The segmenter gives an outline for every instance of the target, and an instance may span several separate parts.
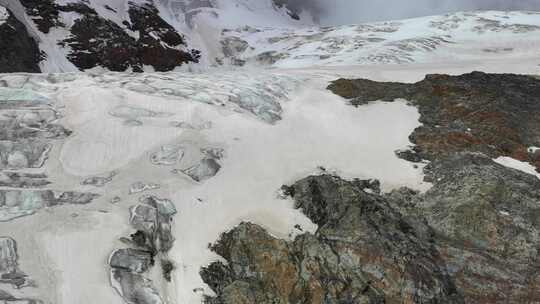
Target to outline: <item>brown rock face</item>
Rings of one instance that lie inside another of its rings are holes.
[[[538,158],[527,151],[528,147],[540,145],[540,80],[533,77],[509,74],[489,74],[476,72],[459,76],[430,75],[416,84],[384,83],[361,79],[354,80],[340,79],[332,83],[328,88],[335,93],[350,100],[354,106],[374,100],[392,101],[397,98],[405,98],[418,107],[423,125],[415,130],[410,139],[415,145],[414,150],[422,158],[431,160],[450,153],[468,151],[481,152],[492,157],[509,156],[522,161],[528,161],[540,169]]]
[[[532,77],[515,75],[495,75],[476,72],[460,76],[431,75],[417,84],[381,83],[368,80],[336,80],[328,88],[358,106],[373,100],[392,101],[397,98],[405,98],[418,107],[423,125],[415,130],[410,139],[417,145],[410,151],[400,151],[398,155],[412,161],[431,160],[423,171],[433,187],[424,194],[404,187],[381,196],[377,182],[359,180],[347,181],[331,175],[311,176],[283,189],[284,193],[293,197],[296,205],[319,229],[314,233],[305,233],[291,241],[281,240],[271,236],[258,225],[244,223],[224,234],[212,249],[226,260],[227,264],[213,263],[201,271],[202,279],[216,292],[216,297],[208,297],[207,302],[212,304],[235,303],[540,303],[540,180],[532,175],[495,163],[491,158],[504,155],[534,163],[538,162],[538,152],[526,148],[540,145],[540,81]]]
[[[525,173],[499,165],[481,154],[458,153],[431,163],[426,169],[427,178],[434,181],[434,187],[424,194],[405,188],[382,195],[368,186],[377,184],[359,180],[347,181],[331,175],[312,176],[299,181],[283,191],[295,199],[295,206],[320,227],[315,233],[305,233],[290,241],[277,239],[255,224],[244,223],[224,234],[212,249],[226,260],[227,264],[219,262],[213,263],[201,271],[202,278],[218,296],[207,298],[207,303],[217,304],[228,303],[535,303],[540,301],[540,246],[540,180]]]
[[[201,276],[219,296],[207,299],[209,303],[464,303],[449,275],[439,253],[432,243],[429,227],[421,223],[412,224],[403,217],[379,195],[366,192],[362,181],[348,182],[332,176],[326,175],[302,179],[289,189],[288,193],[294,193],[296,204],[310,219],[320,225],[316,234],[306,233],[291,241],[278,240],[254,224],[244,223],[227,233],[213,246],[214,250],[228,261],[228,265],[215,263],[202,270]]]

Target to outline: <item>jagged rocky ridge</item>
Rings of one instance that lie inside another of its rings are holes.
[[[515,75],[497,75],[477,72],[460,76],[432,75],[417,84],[379,83],[367,80],[337,80],[328,89],[348,99],[355,107],[376,100],[392,101],[397,98],[406,98],[419,108],[424,125],[415,130],[410,139],[416,144],[410,151],[398,151],[398,155],[413,161],[431,160],[424,169],[425,180],[434,184],[425,194],[405,187],[381,195],[377,181],[356,179],[349,181],[333,175],[310,176],[282,189],[283,193],[293,198],[297,208],[319,227],[314,233],[303,233],[291,240],[278,239],[255,224],[245,222],[225,233],[211,248],[226,261],[215,262],[201,270],[201,276],[216,294],[206,298],[206,302],[214,304],[231,303],[534,303],[540,301],[540,178],[496,163],[491,158],[503,155],[511,156],[537,164],[536,154],[528,152],[526,147],[538,145],[538,93],[540,82],[532,77]],[[463,144],[462,137],[476,138],[475,144]]]
[[[459,153],[433,163],[427,168],[428,178],[436,180],[433,188],[424,194],[405,188],[381,195],[368,186],[372,181],[354,180],[350,182],[332,175],[311,176],[283,189],[295,199],[295,207],[301,209],[319,228],[314,234],[305,233],[290,241],[277,239],[255,224],[244,223],[224,234],[211,248],[226,260],[226,264],[217,261],[200,271],[203,279],[218,296],[207,298],[207,303],[528,303],[540,300],[540,266],[538,256],[540,237],[539,211],[540,181],[536,177],[499,165],[481,154]]]
[[[87,1],[83,1],[61,4],[53,0],[20,0],[21,4],[25,7],[27,13],[36,25],[38,30],[44,34],[49,34],[52,29],[59,28],[68,30],[71,34],[58,42],[61,47],[69,51],[67,59],[82,71],[96,67],[102,67],[112,71],[125,71],[130,69],[136,72],[142,72],[145,66],[151,66],[157,71],[169,71],[186,63],[199,61],[200,53],[196,50],[187,48],[184,36],[163,19],[152,0],[137,2],[128,1],[127,18],[120,24],[99,14]],[[70,24],[63,19],[64,14],[75,20]],[[109,6],[104,7],[111,12],[121,14]]]

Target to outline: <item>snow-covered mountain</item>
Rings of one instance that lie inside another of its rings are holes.
[[[537,50],[540,45],[540,14],[532,12],[491,12],[480,12],[458,13],[396,21],[334,27],[310,27],[297,29],[280,27],[240,28],[223,31],[222,38],[226,57],[237,65],[246,62],[283,67],[336,66],[366,64],[384,64],[421,62],[460,61],[478,58],[525,57],[537,55]]]
[[[0,0],[0,304],[174,304],[421,303],[540,303],[540,77],[540,13],[531,12],[468,12],[368,24],[322,27],[294,1],[275,0]]]
[[[125,0],[108,1],[98,0],[1,0],[0,5],[8,9],[8,13],[24,25],[28,36],[38,43],[39,50],[32,50],[40,53],[41,57],[34,65],[39,65],[42,72],[65,72],[90,69],[100,67],[114,71],[122,71],[131,70],[140,72],[144,70],[169,71],[188,63],[198,63],[202,52],[192,46],[205,49],[215,47],[208,43],[210,34],[204,31],[204,26],[212,24],[237,24],[274,25],[291,23],[300,17],[286,8],[286,4],[278,4],[271,1],[177,1]],[[199,26],[195,20],[206,20]]]
[[[58,0],[1,0],[0,4],[8,9],[7,14],[18,20],[21,34],[38,43],[38,48],[25,48],[21,51],[34,61],[25,71],[64,72],[102,68],[114,71],[169,71],[190,65],[205,69],[214,66],[232,66],[253,65],[279,67],[294,67],[350,65],[380,63],[401,63],[464,60],[478,58],[518,57],[534,55],[540,43],[540,17],[536,12],[482,12],[460,13],[389,22],[333,27],[319,27],[307,12],[289,8],[286,1],[264,0],[209,0],[205,1],[171,0],[119,0],[113,1],[91,0],[84,1]],[[9,40],[9,33],[1,39]]]

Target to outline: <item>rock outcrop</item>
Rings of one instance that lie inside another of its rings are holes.
[[[530,76],[507,74],[486,74],[479,71],[459,76],[437,75],[429,75],[423,80],[415,84],[393,83],[384,83],[363,79],[350,80],[340,79],[333,82],[328,88],[334,93],[350,100],[351,104],[357,106],[367,102],[379,100],[390,101],[400,98],[408,100],[419,109],[421,116],[420,121],[423,125],[415,130],[409,139],[415,144],[413,151],[421,159],[432,160],[456,152],[481,152],[491,157],[508,156],[521,161],[528,161],[540,170],[540,157],[527,151],[530,146],[540,146],[540,80]]]
[[[227,261],[227,265],[217,262],[202,270],[201,276],[217,294],[217,298],[209,299],[209,303],[413,303],[460,303],[464,302],[447,270],[440,253],[433,244],[434,239],[429,227],[424,222],[413,222],[400,214],[384,197],[367,190],[367,181],[345,181],[332,175],[309,176],[283,191],[295,197],[295,207],[300,209],[319,227],[315,234],[305,233],[290,241],[276,239],[257,225],[245,223],[224,234],[212,249]]]
[[[40,71],[39,62],[43,59],[37,43],[28,33],[26,27],[18,20],[14,16],[10,10],[0,6],[0,73],[22,72],[39,73]]]
[[[414,199],[400,199],[403,213],[423,218],[436,232],[441,240],[436,245],[458,287],[469,303],[532,303],[540,301],[540,179],[532,175],[497,164],[487,157],[477,153],[457,153],[431,163],[425,169],[426,179],[435,182],[434,186],[426,194]]]
[[[495,163],[494,157],[509,156],[538,165],[535,150],[528,147],[540,146],[540,81],[534,77],[503,74],[498,75],[476,72],[459,76],[431,75],[417,84],[381,83],[368,80],[336,80],[328,88],[358,106],[377,100],[390,101],[403,97],[419,108],[423,125],[414,131],[410,139],[415,145],[412,149],[397,152],[398,156],[417,162],[430,160],[424,169],[426,181],[434,184],[425,194],[404,187],[381,195],[378,181],[371,180],[345,180],[333,175],[310,176],[282,189],[283,194],[293,197],[296,206],[319,228],[313,233],[304,233],[291,240],[278,239],[256,224],[243,223],[223,235],[211,248],[227,262],[215,262],[201,270],[201,276],[216,295],[207,297],[206,302],[214,304],[239,303],[540,303],[540,180],[536,176]]]
[[[202,279],[216,292],[216,297],[207,297],[207,303],[503,303],[532,303],[540,301],[539,216],[540,208],[539,179],[525,173],[499,165],[481,154],[461,153],[433,162],[426,170],[428,179],[434,180],[434,187],[424,194],[405,188],[381,195],[367,186],[373,182],[359,180],[347,181],[335,176],[325,175],[308,177],[289,187],[284,187],[284,192],[295,199],[295,207],[302,210],[319,228],[314,234],[305,233],[290,241],[277,239],[256,224],[244,223],[224,234],[211,248],[228,263],[216,262],[201,270]]]
[[[170,71],[181,65],[192,62],[197,62],[200,56],[200,51],[187,48],[185,39],[181,34],[161,17],[159,12],[152,0],[134,3],[129,1],[127,5],[126,19],[119,23],[101,14],[88,2],[82,1],[69,3],[60,3],[54,0],[21,0],[21,4],[25,7],[27,14],[36,25],[37,29],[44,34],[49,34],[52,28],[62,28],[68,30],[70,34],[59,42],[60,46],[68,50],[67,59],[81,70],[85,70],[97,67],[101,67],[114,71],[121,71],[132,70],[136,72],[142,72],[146,65],[158,71]],[[69,22],[62,20],[65,13],[74,16],[73,24],[68,26]],[[108,7],[121,18],[121,12],[117,12]]]

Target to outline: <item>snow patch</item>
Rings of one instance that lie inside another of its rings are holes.
[[[510,216],[510,213],[506,211],[499,211],[500,214],[506,216]]]
[[[7,9],[5,7],[1,6],[0,7],[0,25],[6,22],[9,17],[9,13]]]
[[[529,163],[520,161],[510,157],[499,157],[493,160],[495,161],[495,162],[504,166],[518,170],[528,174],[534,175],[540,179],[540,173],[537,172],[535,167],[530,164]]]

